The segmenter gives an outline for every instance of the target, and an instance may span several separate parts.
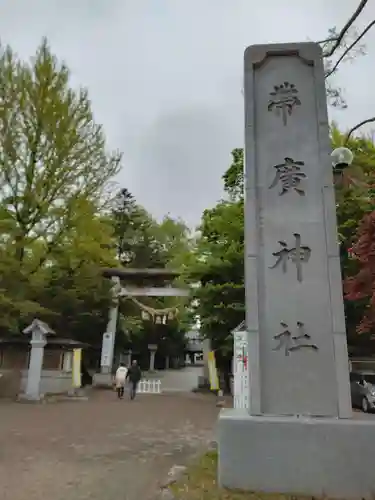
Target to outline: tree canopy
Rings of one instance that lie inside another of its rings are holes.
[[[46,320],[59,336],[68,336],[99,346],[108,321],[108,312],[111,305],[110,282],[102,276],[102,269],[108,267],[166,267],[183,262],[191,244],[189,231],[182,221],[176,221],[169,217],[160,222],[154,220],[125,187],[113,197],[115,177],[121,168],[121,153],[108,151],[102,127],[95,122],[88,93],[85,89],[72,89],[68,67],[54,56],[47,42],[43,40],[31,61],[23,61],[8,47],[0,46],[1,107],[0,112],[0,307],[2,312],[0,320],[0,336],[18,332],[35,317]],[[142,339],[146,342],[156,328],[142,320],[140,308],[131,300],[123,300],[119,322],[120,344]],[[171,350],[183,342],[185,304],[179,299],[149,299],[145,301],[154,308],[180,306],[181,314],[160,331],[165,349],[169,341]]]
[[[102,127],[94,122],[89,98],[86,89],[73,90],[69,85],[69,71],[52,53],[44,39],[31,61],[23,61],[8,47],[0,46],[1,107],[0,112],[0,245],[2,272],[0,276],[0,300],[4,307],[1,322],[2,330],[18,332],[24,323],[36,315],[46,317],[54,324],[60,324],[63,331],[73,328],[69,318],[74,316],[77,324],[77,308],[93,289],[104,291],[99,301],[108,301],[107,291],[97,266],[113,264],[114,256],[100,244],[112,235],[112,227],[102,217],[101,208],[107,200],[109,184],[120,169],[121,154],[107,151]],[[59,286],[58,301],[54,295],[58,282]],[[70,313],[64,314],[67,306]],[[63,282],[66,293],[62,292]]]

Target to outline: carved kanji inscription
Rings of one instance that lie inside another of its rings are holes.
[[[284,157],[284,163],[273,166],[276,170],[276,174],[273,181],[269,187],[271,189],[278,185],[282,186],[279,195],[281,196],[293,189],[301,196],[305,195],[305,192],[301,185],[301,181],[307,177],[305,173],[300,169],[305,165],[303,161],[296,161],[289,157]]]
[[[283,124],[285,127],[287,124],[288,116],[291,116],[293,111],[296,106],[300,106],[301,102],[298,95],[298,90],[295,85],[286,81],[281,84],[274,86],[274,90],[269,93],[270,97],[268,105],[268,111],[274,111],[277,116],[281,115]]]
[[[277,259],[274,265],[269,267],[272,269],[281,266],[284,274],[287,272],[287,267],[289,259],[295,264],[297,271],[297,280],[302,283],[303,277],[302,268],[302,264],[308,262],[311,254],[311,249],[307,246],[301,245],[301,235],[297,233],[294,234],[295,242],[295,247],[289,247],[285,241],[279,241],[281,248],[279,251],[273,253],[272,255],[276,257]]]
[[[298,320],[296,328],[296,333],[294,336],[289,328],[288,324],[282,321],[280,324],[283,330],[281,332],[274,336],[274,340],[278,341],[278,345],[272,350],[277,351],[281,349],[284,349],[285,356],[289,356],[290,353],[296,351],[303,349],[309,349],[314,351],[318,351],[318,347],[312,342],[311,337],[308,333],[306,333],[304,324]]]

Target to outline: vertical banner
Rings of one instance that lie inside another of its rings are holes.
[[[81,386],[81,367],[82,349],[78,348],[80,349],[74,349],[73,352],[73,356],[72,377],[72,384],[74,388],[80,388]]]
[[[215,353],[211,350],[208,354],[208,366],[209,374],[210,388],[213,392],[215,390],[219,390],[219,383],[217,370],[215,357]]]
[[[248,348],[247,331],[239,331],[234,333],[234,361],[233,365],[234,375],[234,408],[238,408],[245,409],[249,408],[249,378],[248,355]]]

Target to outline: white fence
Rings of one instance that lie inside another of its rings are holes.
[[[249,407],[249,378],[248,355],[248,350],[247,331],[238,331],[233,333],[234,343],[234,360],[233,366],[234,382],[233,386],[234,398],[234,408],[240,408],[244,409]]]
[[[154,380],[150,379],[152,380],[142,380],[139,382],[138,389],[137,393],[150,394],[160,394],[161,392],[161,380]]]

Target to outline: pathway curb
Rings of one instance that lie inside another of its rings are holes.
[[[187,468],[186,466],[178,465],[176,464],[171,467],[165,480],[161,482],[160,490],[156,496],[156,500],[175,500],[175,496],[171,490],[170,486],[180,480],[186,472]]]
[[[160,489],[156,495],[155,500],[177,500],[174,494],[169,487],[179,481],[183,477],[187,470],[187,466],[180,465],[174,464],[170,469],[165,480],[161,482]],[[217,450],[217,441],[211,441],[208,445],[207,452],[213,451]],[[193,459],[202,456],[202,449],[200,452],[194,455]]]

